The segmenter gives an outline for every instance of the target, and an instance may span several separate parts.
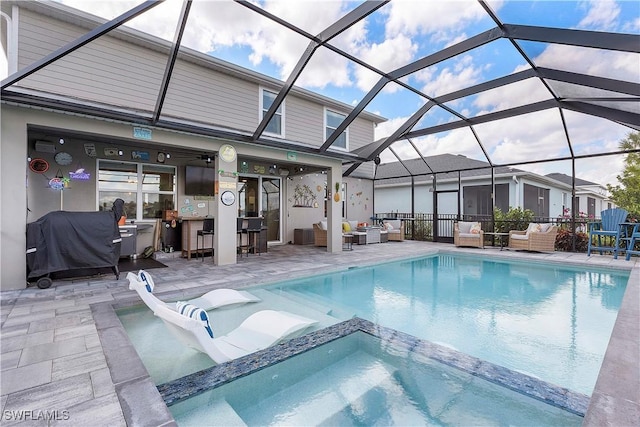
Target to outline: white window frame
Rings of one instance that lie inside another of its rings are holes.
[[[323,116],[324,120],[323,127],[323,135],[322,142],[326,141],[327,137],[327,127],[334,130],[337,128],[328,126],[327,121],[327,117],[329,112],[337,115],[344,116],[344,120],[348,115],[344,113],[325,107]],[[336,146],[335,142],[328,148],[341,151],[349,151],[349,126],[344,130],[345,138],[345,147]]]
[[[286,107],[285,109],[286,98],[281,104],[273,117],[280,116],[280,126],[281,132],[280,134],[267,131],[267,127],[265,127],[264,135],[266,135],[278,137],[285,138],[285,117]],[[261,123],[268,109],[264,107],[264,91],[274,95],[274,97],[277,97],[278,93],[268,89],[260,87],[259,94],[259,110],[258,123]]]
[[[177,167],[170,165],[163,165],[160,167],[173,169],[174,182],[173,191],[148,191],[143,189],[144,166],[156,166],[150,163],[142,163],[126,161],[122,161],[118,159],[98,159],[96,167],[96,210],[100,210],[100,190],[109,190],[101,188],[99,179],[100,175],[100,163],[120,163],[135,166],[137,182],[136,187],[136,217],[131,219],[138,222],[147,221],[154,221],[158,218],[143,218],[144,202],[144,198],[145,194],[167,194],[173,196],[174,206],[177,206]],[[110,190],[116,191],[127,192],[126,189],[114,188]]]

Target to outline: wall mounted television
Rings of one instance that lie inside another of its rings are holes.
[[[185,195],[198,196],[213,196],[214,194],[215,178],[216,176],[214,167],[204,167],[187,165],[185,168]]]

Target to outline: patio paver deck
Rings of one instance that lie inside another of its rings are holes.
[[[124,274],[119,281],[112,275],[94,277],[55,281],[51,288],[43,290],[33,287],[16,291],[0,292],[1,352],[0,401],[3,425],[20,424],[18,411],[32,411],[29,416],[51,416],[55,425],[97,425],[112,426],[132,424],[161,425],[163,417],[158,417],[158,424],[149,419],[143,421],[138,414],[129,413],[126,400],[139,392],[137,383],[120,387],[121,395],[119,400],[116,385],[119,381],[107,367],[107,363],[128,366],[127,354],[106,354],[101,343],[90,304],[121,301],[138,297],[130,290]],[[495,249],[456,248],[452,245],[405,241],[355,247],[353,251],[330,255],[325,249],[311,246],[287,245],[272,247],[260,256],[238,258],[238,264],[229,266],[214,266],[210,258],[203,261],[181,259],[177,253],[162,255],[161,261],[169,266],[155,274],[156,292],[188,296],[200,294],[205,290],[222,287],[240,288],[340,269],[423,255],[439,250],[511,258],[523,258],[546,262],[568,262],[593,266],[632,269],[632,274],[585,420],[585,425],[601,426],[640,425],[640,365],[638,354],[640,346],[640,263],[637,258],[627,261],[606,256],[566,253],[537,254]],[[35,425],[48,425],[41,417],[40,422],[28,422]],[[43,415],[36,411],[50,411]]]

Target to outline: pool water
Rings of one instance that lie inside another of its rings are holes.
[[[390,348],[377,338],[358,332],[316,348],[169,407],[179,426],[277,425],[281,426],[322,425],[522,425],[581,425],[582,417],[534,399],[476,376],[425,357]]]
[[[357,268],[344,272],[279,284],[268,288],[272,292],[306,299],[315,304],[322,304],[429,341],[445,345],[476,357],[588,395],[592,393],[629,277],[628,271],[606,270],[590,270],[533,263],[499,261],[467,256],[441,254],[436,256],[380,265],[370,268]]]
[[[215,335],[221,335],[231,330],[252,313],[267,308],[289,311],[319,320],[316,330],[356,316],[459,351],[490,362],[587,395],[591,396],[630,272],[619,270],[590,269],[545,265],[538,263],[508,262],[458,255],[440,254],[435,256],[384,264],[250,289],[262,302],[208,311]],[[171,336],[162,322],[145,307],[119,310],[120,320],[155,383],[161,384],[215,365],[208,357],[183,345]]]

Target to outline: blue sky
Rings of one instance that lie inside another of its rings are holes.
[[[496,26],[476,0],[394,0],[330,41],[337,47],[385,72],[394,70],[439,50]],[[194,1],[183,45],[285,81],[309,41],[233,1]],[[607,0],[551,1],[512,1],[492,0],[487,3],[504,23],[638,34],[640,30],[640,2]],[[544,159],[569,153],[558,110],[547,111],[476,127],[476,132],[495,163],[504,163]],[[436,96],[528,68],[527,63],[507,40],[499,40],[407,76],[406,83],[430,96]],[[640,56],[583,48],[527,42],[520,45],[536,65],[640,83]],[[325,48],[319,48],[295,84],[352,105],[357,104],[380,77]],[[272,0],[255,2],[261,7],[312,34],[316,34],[362,2],[332,0],[318,1],[305,0],[297,1]],[[525,82],[452,102],[447,105],[467,117],[550,98],[550,94],[536,78]],[[582,154],[611,151],[631,129],[592,117],[570,112],[566,118],[575,153]],[[395,84],[390,84],[367,106],[367,110],[381,115],[389,120],[376,128],[376,138],[388,136],[425,102],[423,98]],[[468,129],[420,138],[415,142],[426,156],[450,152],[484,160],[482,151]],[[137,29],[172,40],[181,1],[169,0],[130,23]],[[622,166],[622,156],[607,158],[608,169],[603,172],[601,159],[579,161],[580,178],[603,183],[613,183]],[[111,19],[140,1],[109,1],[63,0],[65,4]],[[415,128],[427,127],[457,119],[442,108],[433,108]],[[570,162],[521,166],[537,173],[559,172],[570,173]],[[403,158],[416,157],[405,143],[397,149]],[[383,161],[395,160],[388,152],[383,154]]]

